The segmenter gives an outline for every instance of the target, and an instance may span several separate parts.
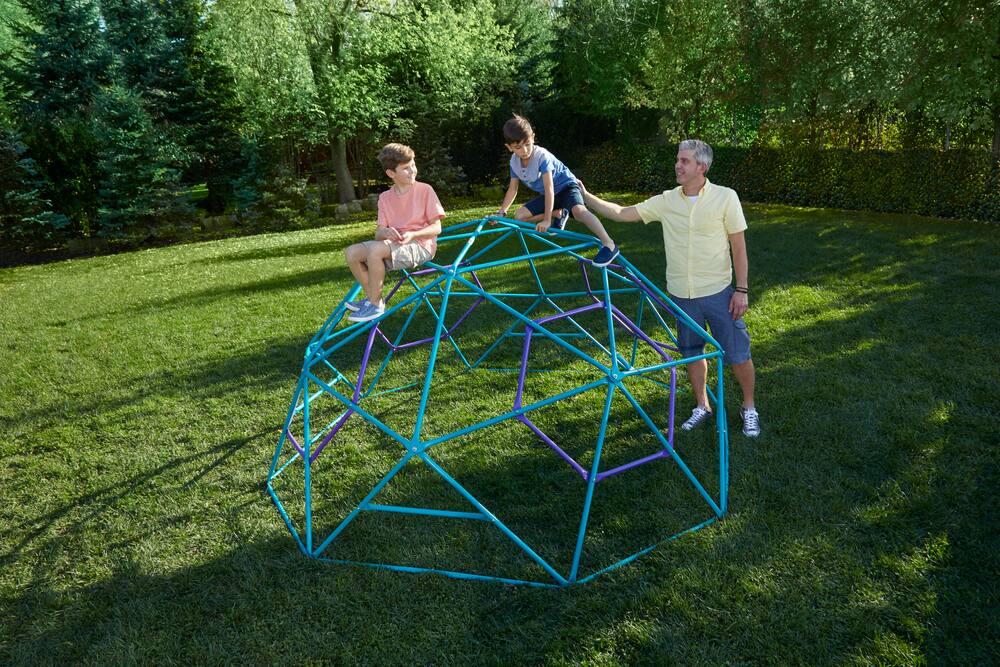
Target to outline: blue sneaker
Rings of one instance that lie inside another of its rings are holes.
[[[375,305],[369,302],[367,304],[355,313],[349,316],[348,319],[353,322],[363,322],[372,320],[382,316],[385,312],[385,308],[383,304]]]
[[[564,230],[571,214],[568,208],[563,208],[561,213],[557,218],[552,221],[549,232],[551,234],[558,230]]]
[[[609,265],[619,254],[619,249],[616,244],[612,250],[604,246],[603,245],[592,261],[593,266],[604,267]]]
[[[356,301],[350,302],[346,302],[344,305],[347,310],[353,312],[357,312],[369,303],[367,297],[362,297],[361,299]]]

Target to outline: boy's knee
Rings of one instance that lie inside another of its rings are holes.
[[[521,221],[525,221],[533,215],[527,208],[521,206],[515,213],[515,219]]]

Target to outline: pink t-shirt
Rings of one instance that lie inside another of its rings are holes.
[[[420,230],[445,216],[445,212],[434,190],[430,185],[422,182],[416,182],[404,195],[399,195],[391,188],[379,196],[377,222],[379,227],[393,227],[402,232]],[[415,240],[433,255],[436,251],[436,237],[430,237]]]

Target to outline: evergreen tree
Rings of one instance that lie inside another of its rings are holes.
[[[26,156],[27,146],[11,133],[0,133],[0,212],[0,245],[16,246],[23,249],[36,248],[56,240],[69,223],[66,217],[51,210],[51,203],[41,195],[42,183],[33,160]]]
[[[89,116],[95,96],[108,81],[111,57],[100,28],[98,10],[93,0],[33,0],[24,4],[33,26],[20,25],[16,31],[24,46],[24,58],[10,69],[10,78],[18,88],[20,118],[24,142],[30,147],[43,181],[41,195],[72,220],[73,230],[77,235],[88,233],[97,208],[97,195],[94,176],[96,145]]]
[[[115,238],[151,235],[154,227],[172,228],[191,220],[193,208],[184,194],[180,181],[183,155],[157,131],[138,94],[115,82],[97,98],[95,128],[100,147],[98,166],[99,186],[99,236]]]

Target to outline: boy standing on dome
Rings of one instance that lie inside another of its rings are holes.
[[[548,150],[534,143],[534,132],[529,122],[519,115],[515,115],[502,126],[506,148],[513,154],[510,161],[510,183],[497,214],[507,217],[507,210],[516,197],[519,183],[523,182],[540,195],[521,206],[515,213],[515,219],[528,222],[539,221],[535,228],[539,232],[546,232],[551,227],[560,230],[564,228],[571,214],[576,219],[581,221],[602,242],[602,247],[592,262],[594,266],[603,267],[611,263],[619,253],[619,249],[596,216],[587,209],[582,193],[572,172]]]

